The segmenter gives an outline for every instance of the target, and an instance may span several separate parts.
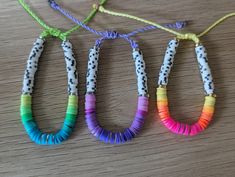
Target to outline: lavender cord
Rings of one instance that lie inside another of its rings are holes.
[[[60,12],[65,16],[85,29],[99,36],[102,36],[96,42],[96,46],[99,48],[103,40],[110,39],[122,38],[126,40],[130,43],[132,48],[134,49],[138,48],[138,44],[133,40],[128,37],[130,37],[136,35],[137,33],[141,33],[147,31],[155,29],[157,29],[157,27],[155,26],[148,26],[141,28],[135,30],[131,32],[126,34],[122,34],[118,33],[115,31],[97,31],[94,29],[86,25],[74,17],[68,12],[61,7],[53,0],[48,0],[49,3],[52,8],[59,11]],[[186,22],[184,21],[179,21],[174,24],[166,24],[163,26],[170,28],[181,29],[185,27],[186,26]]]

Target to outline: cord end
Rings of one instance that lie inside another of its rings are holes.
[[[94,4],[92,5],[93,9],[98,10],[99,9],[99,5],[98,4]]]
[[[93,4],[93,6],[92,7],[96,10],[102,12],[104,11],[104,6],[103,8],[102,4]]]
[[[177,29],[182,29],[186,27],[187,25],[187,21],[177,21],[176,24],[175,24]]]
[[[56,7],[59,5],[57,4],[56,3],[54,0],[48,0],[49,5],[53,8],[56,9]]]

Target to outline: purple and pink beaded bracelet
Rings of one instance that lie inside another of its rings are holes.
[[[138,50],[138,46],[137,43],[126,36],[115,32],[107,32],[107,35],[101,38],[96,41],[96,45],[90,50],[88,63],[87,76],[87,93],[85,97],[85,114],[86,122],[91,133],[98,139],[106,143],[116,144],[125,143],[133,138],[139,133],[143,126],[145,119],[145,117],[148,111],[148,103],[149,103],[148,99],[147,76],[145,70],[145,61],[144,63],[142,52]],[[138,105],[135,117],[130,127],[125,129],[124,131],[118,132],[113,132],[105,129],[100,126],[97,120],[96,115],[96,98],[95,94],[96,90],[96,81],[98,70],[98,66],[99,54],[100,46],[103,41],[107,39],[115,39],[118,38],[122,38],[128,41],[131,45],[133,49],[133,59],[135,63],[137,79],[138,93],[139,94],[138,101]]]

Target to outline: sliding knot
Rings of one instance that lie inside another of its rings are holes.
[[[59,29],[52,28],[50,29],[49,30],[50,35],[56,37],[60,37],[62,33]]]
[[[66,34],[61,31],[58,29],[54,28],[50,28],[50,29],[43,31],[41,35],[42,38],[47,38],[45,37],[52,36],[58,38],[64,41],[66,40]]]
[[[106,31],[103,33],[104,37],[104,38],[109,39],[115,39],[121,36],[120,35],[120,34],[115,31]]]
[[[192,33],[185,33],[187,34],[182,34],[177,36],[178,39],[183,40],[191,40],[195,42],[197,45],[200,41],[196,34]]]

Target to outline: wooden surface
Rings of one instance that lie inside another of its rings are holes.
[[[84,30],[75,33],[69,38],[73,44],[78,64],[80,101],[80,112],[76,127],[70,139],[61,145],[48,147],[36,145],[30,141],[21,123],[19,113],[19,105],[22,83],[22,79],[27,57],[34,41],[39,35],[42,30],[25,12],[16,1],[1,0],[0,11],[0,114],[0,177],[6,177],[65,176],[71,177],[118,176],[189,177],[235,177],[235,111],[234,107],[235,101],[235,59],[235,18],[228,20],[201,39],[208,51],[209,61],[214,77],[218,96],[214,121],[206,131],[195,137],[184,137],[171,134],[159,121],[155,108],[155,92],[157,76],[167,43],[173,36],[165,32],[156,30],[137,35],[134,39],[138,41],[145,57],[147,68],[149,90],[151,98],[150,109],[144,128],[140,135],[131,142],[123,145],[107,145],[96,140],[90,134],[84,121],[84,105],[85,77],[87,62],[88,49],[93,46],[96,36]],[[97,105],[98,118],[102,126],[111,130],[120,130],[129,125],[132,120],[136,106],[137,96],[134,66],[131,56],[131,49],[125,41],[121,40],[105,42],[101,51],[101,56],[98,80]],[[110,0],[105,7],[137,15],[159,23],[173,22],[177,20],[186,20],[190,22],[186,30],[198,33],[221,16],[234,11],[235,0],[171,0],[167,1],[163,0],[127,0]],[[49,39],[41,59],[36,81],[33,104],[34,117],[43,131],[49,132],[58,130],[63,120],[66,104],[66,76],[64,60],[59,40]],[[169,88],[170,108],[173,117],[184,122],[191,122],[196,120],[200,113],[203,102],[203,94],[202,85],[198,71],[192,42],[183,42],[178,50],[176,62],[170,78]],[[103,14],[98,14],[90,25],[98,30],[113,29],[124,33],[145,25],[137,22],[122,18],[113,17]],[[46,0],[34,0],[29,2],[33,9],[50,24],[65,29],[71,28],[74,24],[49,8]],[[58,1],[63,7],[70,10],[79,19],[85,17],[94,1],[90,0],[71,1]]]

